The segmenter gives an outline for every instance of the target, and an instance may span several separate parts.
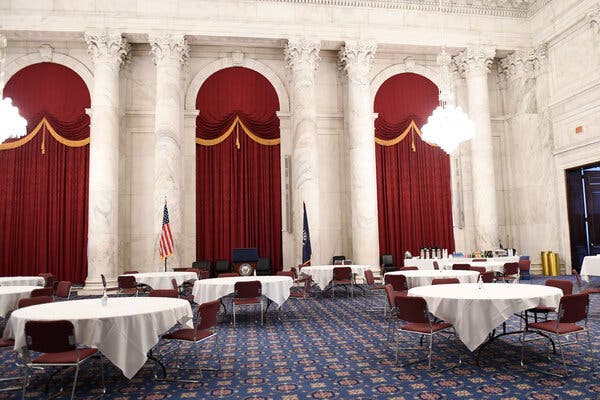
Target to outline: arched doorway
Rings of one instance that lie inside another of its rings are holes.
[[[72,70],[60,64],[42,62],[25,67],[13,75],[6,85],[4,95],[10,97],[28,123],[28,135],[23,138],[0,144],[0,204],[4,204],[0,216],[0,228],[3,233],[0,243],[0,273],[7,275],[36,275],[41,272],[51,272],[60,279],[83,283],[87,274],[88,190],[89,166],[89,118],[85,112],[90,106],[90,94],[84,81]]]
[[[281,189],[279,120],[276,115],[279,105],[277,94],[268,80],[258,72],[244,67],[233,67],[220,70],[211,75],[201,86],[196,99],[196,106],[199,111],[196,127],[196,189],[197,259],[207,260],[230,259],[233,248],[257,247],[260,256],[270,258],[273,272],[281,269]]]
[[[451,191],[450,166],[449,156],[439,148],[423,142],[420,137],[420,129],[438,103],[438,89],[435,84],[425,77],[412,73],[401,73],[388,78],[377,91],[374,102],[374,110],[378,115],[375,124],[378,197],[379,241],[381,254],[392,254],[398,265],[406,250],[417,256],[421,247],[447,248],[450,252],[454,250]]]

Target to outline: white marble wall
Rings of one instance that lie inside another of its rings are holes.
[[[20,68],[48,57],[47,44],[54,48],[49,60],[64,63],[79,72],[99,100],[107,100],[112,116],[92,129],[119,133],[109,145],[120,161],[105,178],[113,192],[110,209],[119,211],[109,234],[118,238],[118,250],[100,253],[112,260],[106,270],[113,274],[123,269],[151,270],[160,268],[156,247],[155,188],[156,139],[157,91],[156,71],[145,34],[164,31],[165,26],[157,16],[170,16],[179,33],[192,36],[190,62],[181,73],[185,104],[181,104],[179,155],[181,159],[180,230],[180,264],[189,265],[195,258],[195,104],[194,80],[200,75],[236,64],[258,69],[272,82],[281,99],[282,158],[294,154],[294,105],[289,100],[293,92],[283,54],[285,39],[314,32],[321,45],[319,68],[314,75],[314,135],[318,174],[315,194],[320,198],[311,223],[320,234],[313,234],[320,262],[327,262],[334,253],[353,257],[352,198],[352,158],[346,147],[343,115],[348,106],[337,64],[337,53],[344,41],[368,38],[378,43],[378,50],[370,76],[371,101],[379,82],[374,79],[387,69],[419,72],[435,81],[435,55],[440,36],[430,27],[440,25],[438,13],[389,9],[312,6],[291,3],[224,0],[215,6],[213,2],[184,0],[171,7],[156,1],[151,5],[128,1],[103,1],[104,10],[89,9],[91,2],[0,2],[0,23],[9,38],[7,79]],[[457,14],[447,18],[448,47],[463,50],[468,43],[485,43],[499,50],[498,57],[547,43],[547,66],[543,74],[534,76],[535,81],[519,79],[509,82],[499,91],[495,76],[487,76],[490,123],[499,240],[535,257],[543,250],[560,251],[562,261],[570,262],[563,169],[600,161],[600,26],[597,0],[555,0],[530,18],[494,18],[481,14]],[[111,81],[110,96],[102,98],[94,86],[105,81],[100,70],[92,77],[93,66],[80,32],[97,25],[99,20],[118,26],[126,26],[124,33],[134,44],[119,80]],[[472,157],[469,142],[452,158],[453,178],[461,181],[452,194],[462,193],[462,204],[455,209],[456,248],[465,251],[473,250],[477,245],[474,191],[478,190],[471,176]],[[300,250],[297,238],[302,229],[299,209],[295,203],[291,210],[296,216],[291,227],[283,226],[284,267],[299,262]],[[466,109],[470,102],[465,80],[456,80],[457,102]],[[299,200],[300,191],[292,190],[292,199]],[[198,24],[197,20],[209,18],[212,24]],[[575,133],[576,126],[583,126],[583,133]],[[91,265],[99,258],[91,252]],[[91,275],[97,275],[99,270],[91,266]],[[44,32],[39,31],[43,19]]]

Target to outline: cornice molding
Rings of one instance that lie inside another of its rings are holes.
[[[457,14],[486,15],[500,17],[527,18],[535,14],[553,0],[479,0],[476,4],[471,0],[452,0],[451,4],[443,4],[440,11],[439,0],[257,0],[264,2],[288,3],[346,7],[390,9],[396,10],[419,11],[438,12],[442,11],[446,13]]]

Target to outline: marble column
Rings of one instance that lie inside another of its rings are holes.
[[[340,51],[339,56],[339,66],[347,77],[346,88],[346,131],[347,135],[346,144],[349,153],[350,188],[352,243],[352,258],[355,263],[359,264],[375,266],[379,265],[378,212],[377,205],[377,189],[373,113],[373,105],[371,100],[369,82],[369,73],[371,69],[377,45],[373,42],[347,41]]]
[[[297,261],[301,262],[302,255],[303,211],[302,202],[306,204],[311,239],[312,257],[312,264],[324,263],[328,260],[322,259],[320,252],[320,196],[318,166],[318,144],[316,114],[316,103],[314,79],[319,60],[320,42],[307,39],[290,39],[284,51],[286,64],[290,71],[290,96],[292,120],[293,143],[292,158],[292,175],[293,189],[292,198],[294,241]]]
[[[119,148],[119,70],[130,47],[120,33],[108,32],[85,33],[85,39],[94,64],[94,81],[91,102],[91,115],[89,158],[89,201],[88,224],[88,275],[86,279],[86,288],[101,288],[100,274],[113,279],[118,273],[118,250]]]
[[[494,250],[499,246],[498,216],[494,164],[494,156],[492,138],[487,75],[495,55],[495,48],[478,46],[468,48],[456,57],[455,61],[460,70],[464,71],[466,78],[469,108],[469,116],[475,124],[475,136],[471,141],[471,161],[476,248],[483,250]]]
[[[159,264],[158,251],[158,243],[161,231],[165,199],[167,200],[171,231],[173,236],[174,248],[172,256],[168,257],[168,268],[183,267],[184,238],[183,233],[183,197],[182,193],[183,171],[183,154],[182,150],[183,132],[183,104],[182,69],[189,57],[189,47],[183,34],[148,34],[149,41],[156,66],[155,139],[153,212],[155,238],[154,243],[157,254],[156,258],[159,271],[164,268],[164,263]]]
[[[499,81],[504,83],[504,105],[506,120],[505,148],[510,149],[505,155],[509,172],[506,177],[506,197],[511,201],[507,205],[507,238],[501,241],[509,247],[516,247],[521,254],[531,254],[532,266],[540,264],[540,249],[559,249],[559,239],[556,227],[558,201],[554,183],[554,169],[548,167],[554,164],[552,130],[548,100],[550,96],[550,84],[547,65],[547,48],[545,44],[535,48],[518,49],[500,61]]]

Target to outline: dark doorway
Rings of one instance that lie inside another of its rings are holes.
[[[579,270],[584,257],[590,255],[600,254],[600,164],[595,164],[566,170],[567,193],[569,224],[571,248],[571,257],[572,267]]]

